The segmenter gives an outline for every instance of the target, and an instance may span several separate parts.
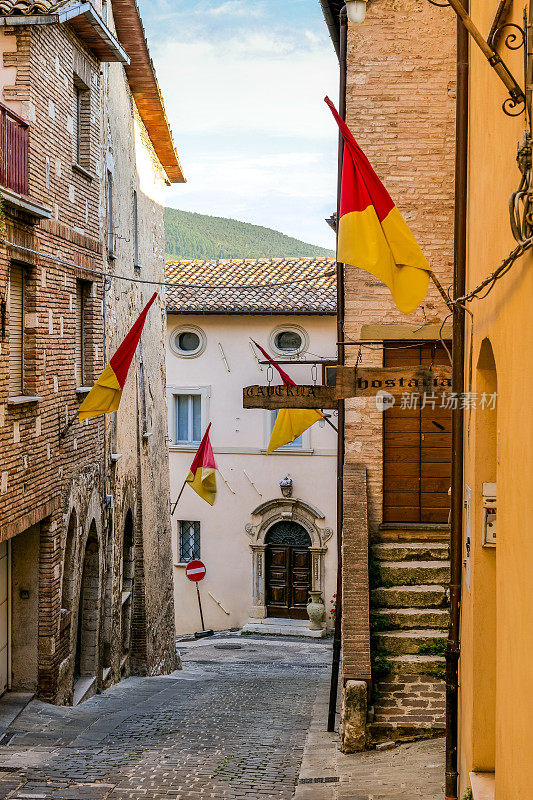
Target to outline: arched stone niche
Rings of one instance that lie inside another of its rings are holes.
[[[308,532],[311,539],[311,569],[312,590],[324,593],[326,543],[333,537],[333,529],[322,526],[325,516],[321,511],[300,499],[284,498],[278,498],[261,503],[251,514],[252,521],[245,526],[246,534],[251,538],[250,547],[252,551],[252,604],[250,612],[250,618],[261,619],[266,618],[265,565],[266,536],[271,527],[278,522],[291,520],[299,524]]]

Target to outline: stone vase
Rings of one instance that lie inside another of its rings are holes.
[[[310,620],[309,629],[312,630],[322,630],[323,626],[322,624],[325,617],[325,606],[321,596],[321,591],[309,591],[310,599],[307,605],[307,612]]]

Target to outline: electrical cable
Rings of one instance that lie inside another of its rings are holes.
[[[293,285],[299,283],[309,283],[309,277],[275,283],[261,284],[208,284],[178,283],[166,281],[159,281],[120,275],[93,269],[20,245],[8,241],[4,241],[7,245],[23,251],[31,253],[45,259],[86,272],[100,277],[104,279],[108,278],[126,281],[132,283],[139,283],[156,286],[173,288],[188,289],[267,289]],[[323,275],[319,275],[318,278],[323,278]]]

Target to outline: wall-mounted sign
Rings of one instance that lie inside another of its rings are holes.
[[[272,409],[291,408],[310,408],[327,409],[336,408],[338,400],[353,397],[374,397],[380,392],[386,392],[394,396],[399,396],[405,393],[414,394],[426,394],[450,392],[452,382],[451,367],[437,364],[431,371],[426,367],[357,368],[349,366],[326,367],[326,386],[307,385],[285,386],[251,386],[243,388],[243,407]]]

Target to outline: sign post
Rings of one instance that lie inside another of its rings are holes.
[[[187,565],[185,572],[188,579],[196,584],[196,588],[201,622],[202,630],[203,631],[194,633],[195,638],[202,638],[208,636],[214,635],[214,631],[211,629],[206,630],[205,628],[201,600],[199,589],[199,582],[206,576],[206,568],[203,562],[197,559],[192,559]]]

